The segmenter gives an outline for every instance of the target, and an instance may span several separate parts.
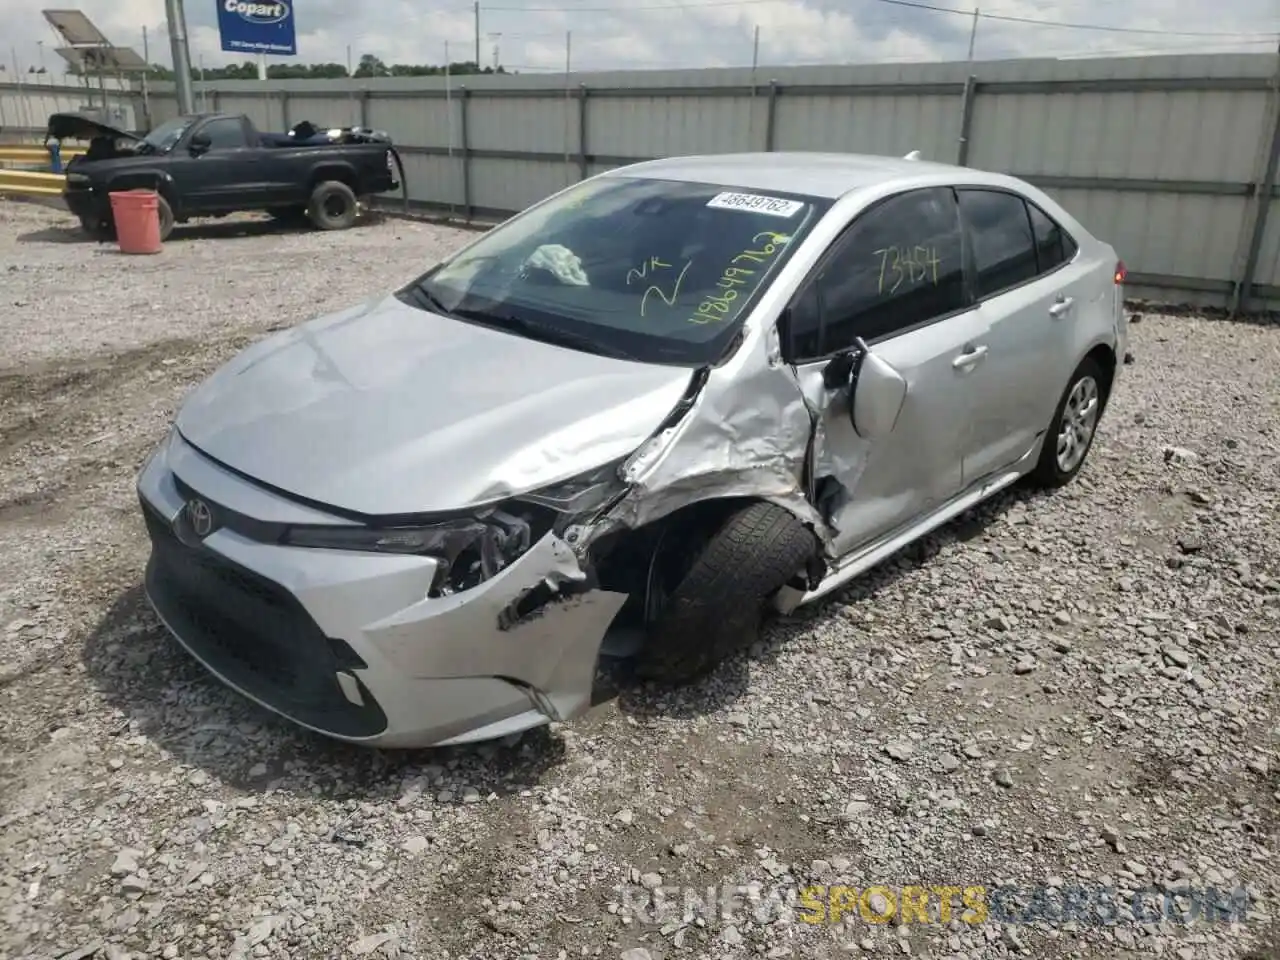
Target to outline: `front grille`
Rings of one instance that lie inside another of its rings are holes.
[[[354,706],[342,693],[334,673],[340,667],[334,646],[295,598],[279,585],[207,548],[185,528],[185,514],[179,516],[177,531],[143,501],[142,508],[153,549],[146,570],[147,592],[160,614],[187,647],[224,679],[297,721],[340,736],[372,736],[386,729],[386,718],[368,690],[360,685],[365,707]]]

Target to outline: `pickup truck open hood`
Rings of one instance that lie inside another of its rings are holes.
[[[204,453],[248,477],[305,500],[368,516],[447,512],[541,488],[578,475],[630,454],[656,430],[688,388],[692,372],[687,368],[625,361],[549,344],[427,312],[389,296],[274,335],[243,352],[194,391],[179,412],[176,425],[184,438]]]
[[[142,139],[138,134],[126,131],[104,123],[90,116],[80,113],[56,113],[49,116],[46,137],[50,139],[75,139],[88,141],[96,137],[108,137],[114,139],[123,139],[137,142]]]

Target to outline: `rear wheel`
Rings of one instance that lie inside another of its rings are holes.
[[[697,546],[691,545],[692,559],[681,565],[674,557],[666,561],[668,570],[675,570],[669,588],[651,576],[650,593],[658,592],[662,602],[653,607],[648,638],[637,660],[638,676],[680,685],[706,676],[724,657],[757,641],[769,598],[805,566],[818,547],[815,537],[794,515],[772,503],[750,503],[733,514]]]
[[[1095,437],[1100,416],[1106,400],[1104,375],[1100,366],[1092,357],[1086,357],[1069,379],[1046,435],[1038,463],[1031,475],[1033,483],[1049,489],[1063,486],[1071,481],[1082,468]]]
[[[308,217],[317,228],[324,230],[337,230],[350,228],[356,222],[358,211],[358,202],[355,194],[346,184],[336,181],[327,181],[318,185],[312,193],[308,207]]]

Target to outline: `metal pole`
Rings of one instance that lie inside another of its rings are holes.
[[[354,97],[355,85],[355,80],[352,65],[352,59],[351,46],[347,44],[346,51],[346,55],[349,84],[349,107],[352,125],[356,124],[356,110]]]
[[[970,140],[975,100],[977,92],[977,76],[971,74],[966,79],[962,94],[960,132],[958,140],[957,161],[957,166],[967,166],[970,152]]]
[[[586,180],[589,172],[588,161],[588,109],[587,105],[588,89],[584,82],[579,85],[578,106],[578,152],[579,180]]]
[[[150,67],[148,34],[146,26],[142,27],[142,32],[144,68],[141,79],[141,87],[143,103],[143,117],[145,127],[149,133],[152,126],[149,99],[149,87],[148,76]]]
[[[979,8],[975,7],[973,15],[968,51],[968,60],[973,62],[975,48],[976,38],[980,14]]]
[[[570,119],[572,106],[572,93],[570,85],[571,57],[571,31],[566,31],[565,40],[565,92],[563,133],[564,155],[567,177],[571,160],[570,141],[570,129],[571,123]]]
[[[110,123],[110,108],[104,74],[105,48],[100,46],[97,50],[97,62],[96,60],[99,89],[101,95],[104,118],[106,122]]]
[[[1256,186],[1253,199],[1254,209],[1252,228],[1247,252],[1240,280],[1233,293],[1229,309],[1233,316],[1248,309],[1267,225],[1268,215],[1274,202],[1274,196],[1280,162],[1280,49],[1277,49],[1277,68],[1274,74],[1271,92],[1272,110],[1269,151],[1265,156],[1262,180]]]
[[[753,51],[751,75],[751,102],[749,106],[748,142],[754,144],[755,140],[754,128],[756,121],[756,111],[755,102],[757,95],[757,76],[760,28],[756,25],[753,32]]]
[[[446,99],[447,151],[451,171],[453,166],[454,144],[454,125],[453,104],[451,82],[451,66],[450,43],[446,39],[445,44],[445,87]],[[449,207],[451,216],[456,212],[456,206],[451,196]]]
[[[464,85],[460,89],[461,96],[460,143],[462,158],[462,187],[464,214],[466,221],[470,222],[473,218],[473,212],[469,155],[470,151],[468,133],[468,105],[470,90]]]
[[[474,34],[475,46],[474,57],[476,69],[478,73],[480,69],[480,38],[481,34],[480,27],[480,5],[479,0],[475,0],[474,7]]]
[[[195,101],[192,84],[190,58],[183,0],[165,0],[165,7],[172,54],[175,89],[180,114],[190,114],[195,112]]]

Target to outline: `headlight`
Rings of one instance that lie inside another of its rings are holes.
[[[430,592],[433,597],[462,591],[491,578],[528,550],[531,545],[550,531],[562,532],[574,519],[603,507],[625,491],[616,463],[466,517],[398,527],[292,526],[285,532],[283,543],[297,547],[428,556],[440,561],[440,570]]]
[[[84,184],[89,182],[90,180],[89,176],[82,174],[71,172],[65,174],[65,180],[67,183],[78,184]]]

